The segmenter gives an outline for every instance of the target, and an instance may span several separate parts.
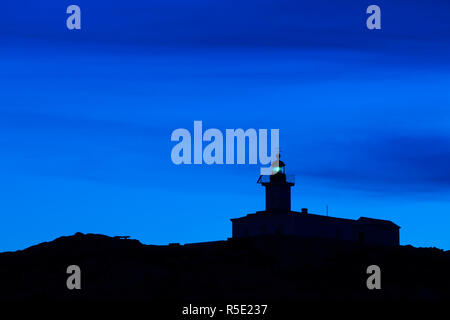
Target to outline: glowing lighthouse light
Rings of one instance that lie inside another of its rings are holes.
[[[285,165],[284,162],[280,161],[280,155],[279,152],[276,156],[277,160],[273,161],[271,165],[272,171],[272,175],[280,174],[284,174]]]

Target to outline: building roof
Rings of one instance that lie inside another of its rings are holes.
[[[259,212],[245,215],[247,216],[237,218],[229,219],[232,221],[251,218],[257,218],[263,216],[271,216],[288,215],[292,215],[301,219],[306,219],[323,220],[332,221],[349,222],[370,225],[382,226],[392,228],[392,227],[401,228],[391,221],[387,220],[369,218],[365,217],[361,217],[356,220],[344,218],[326,216],[322,215],[292,211],[281,212],[277,212],[257,211]]]
[[[400,228],[401,227],[389,220],[376,219],[372,218],[364,217],[360,217],[357,221],[364,223],[378,225],[383,226],[394,226],[398,228]]]

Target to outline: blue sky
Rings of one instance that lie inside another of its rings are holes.
[[[293,209],[307,207],[311,212],[324,213],[327,204],[332,216],[355,218],[363,216],[392,220],[401,226],[401,243],[449,249],[450,197],[450,34],[449,3],[445,1],[262,1],[137,1],[43,1],[5,1],[0,12],[0,222],[0,251],[15,250],[79,231],[115,235],[129,235],[149,244],[182,243],[223,239],[231,236],[231,219],[264,208],[264,191],[256,182],[259,172],[258,165],[174,165],[170,160],[172,130],[185,127],[192,132],[194,120],[202,120],[204,128],[279,128],[280,142],[288,173],[296,174],[296,185],[293,190]],[[68,31],[65,26],[66,6],[77,3],[82,9],[82,31]],[[365,28],[365,7],[377,3],[382,9],[382,30],[370,31]]]

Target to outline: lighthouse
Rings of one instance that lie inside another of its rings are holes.
[[[265,187],[265,202],[266,212],[287,212],[291,211],[291,187],[295,184],[292,178],[288,180],[285,171],[285,166],[284,162],[280,160],[280,154],[276,155],[277,160],[273,161],[271,165],[271,175],[267,176],[262,176],[258,179],[258,183]]]
[[[275,161],[271,165],[271,174],[260,176],[257,182],[265,187],[265,210],[248,214],[242,217],[231,219],[232,225],[232,238],[242,238],[267,236],[284,237],[284,236],[319,239],[328,239],[334,241],[343,241],[358,242],[364,244],[369,244],[395,246],[399,245],[399,231],[400,227],[391,221],[364,217],[355,220],[351,219],[333,217],[310,213],[307,208],[302,208],[300,212],[291,210],[291,188],[295,184],[292,176],[286,175],[284,162],[280,160],[280,155],[278,154]]]

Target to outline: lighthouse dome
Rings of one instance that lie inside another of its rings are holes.
[[[271,174],[284,174],[285,168],[285,164],[284,162],[280,160],[280,155],[279,152],[276,156],[277,159],[271,163],[272,172],[274,172]]]

